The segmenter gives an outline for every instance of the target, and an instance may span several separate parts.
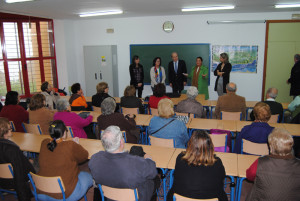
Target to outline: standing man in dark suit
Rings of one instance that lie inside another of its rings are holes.
[[[183,73],[187,73],[187,70],[186,65],[184,60],[178,60],[178,54],[175,52],[173,52],[171,56],[173,61],[169,62],[168,69],[169,82],[171,87],[172,87],[174,93],[180,94],[186,84],[187,80],[187,79],[183,74]]]
[[[290,92],[290,96],[293,96],[294,98],[299,95],[300,95],[300,78],[299,80],[300,74],[300,54],[295,54],[294,57],[294,61],[295,63],[292,69],[291,68],[291,73],[290,77],[287,81],[288,84],[291,84]]]

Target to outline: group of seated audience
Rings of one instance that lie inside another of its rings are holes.
[[[104,150],[93,155],[88,163],[91,173],[80,171],[79,164],[86,162],[88,158],[88,152],[79,143],[79,138],[88,138],[84,129],[92,123],[94,117],[88,114],[85,119],[71,110],[90,110],[89,105],[86,101],[79,83],[73,84],[71,88],[72,94],[69,100],[60,98],[59,94],[55,93],[50,83],[46,82],[41,85],[42,92],[31,96],[28,112],[19,104],[20,98],[17,92],[11,91],[6,94],[5,104],[0,113],[0,163],[11,163],[14,171],[14,180],[0,180],[0,187],[16,189],[18,200],[29,200],[32,195],[29,187],[27,173],[31,172],[35,173],[35,169],[16,144],[9,140],[12,135],[9,121],[13,121],[17,132],[23,132],[22,123],[40,124],[42,133],[51,137],[42,141],[39,157],[39,169],[38,174],[42,176],[61,176],[64,184],[67,200],[80,200],[93,185],[93,180],[98,184],[119,188],[138,188],[139,200],[156,200],[156,188],[155,179],[158,174],[155,163],[148,154],[143,152],[143,157],[131,155],[124,150],[125,142],[138,144],[141,130],[136,127],[135,114],[121,114],[114,98],[108,94],[109,90],[108,83],[102,82],[96,86],[97,92],[92,98],[92,106],[101,107],[101,113],[97,119],[96,137],[101,140]],[[174,140],[174,148],[182,148],[187,150],[179,154],[176,160],[173,185],[168,194],[168,200],[172,200],[174,193],[194,199],[204,199],[217,198],[221,201],[228,200],[224,190],[225,169],[220,158],[216,157],[212,140],[206,131],[194,131],[190,139],[187,128],[185,123],[177,118],[176,112],[192,114],[196,118],[205,118],[203,107],[196,99],[198,92],[197,88],[192,86],[187,91],[187,99],[180,101],[175,109],[173,103],[166,94],[165,84],[159,83],[153,88],[153,94],[149,99],[149,108],[158,109],[158,115],[151,118],[147,133],[154,137]],[[254,181],[254,185],[246,200],[300,200],[300,196],[296,193],[300,186],[299,172],[300,162],[293,153],[294,140],[286,130],[273,128],[268,123],[272,115],[279,114],[279,122],[283,117],[283,109],[281,104],[275,101],[278,91],[275,87],[267,90],[266,101],[256,103],[250,116],[253,121],[250,125],[245,126],[237,136],[233,151],[241,154],[241,144],[243,139],[256,143],[268,143],[270,150],[270,155],[261,157],[247,170],[247,177],[249,181]],[[236,94],[237,88],[235,83],[229,83],[226,87],[227,94],[219,97],[215,110],[215,117],[220,120],[222,111],[233,112],[241,112],[242,121],[246,119],[246,99]],[[126,86],[120,104],[121,108],[138,108],[140,114],[146,113],[141,99],[135,96],[135,86]],[[54,194],[38,191],[40,200],[62,199],[62,194]],[[296,111],[299,107],[300,98],[296,97],[294,101],[289,105],[289,109]],[[71,141],[66,139],[69,131],[66,126],[72,127],[74,137]],[[121,133],[125,131],[125,139]]]

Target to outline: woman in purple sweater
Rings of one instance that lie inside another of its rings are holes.
[[[78,114],[71,112],[70,106],[67,100],[63,99],[59,99],[57,103],[57,108],[58,112],[54,114],[54,120],[62,120],[66,126],[70,126],[72,128],[74,137],[85,138],[87,138],[87,134],[85,132],[83,128],[87,126],[92,122],[93,118],[90,114],[86,119],[80,117]]]

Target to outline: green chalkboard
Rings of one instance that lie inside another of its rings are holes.
[[[184,60],[186,63],[188,73],[190,73],[192,68],[196,63],[196,57],[202,56],[203,60],[203,65],[209,68],[209,74],[210,72],[210,44],[131,44],[130,47],[130,62],[133,55],[138,55],[140,59],[140,63],[144,66],[144,84],[150,84],[150,70],[152,66],[154,57],[161,57],[161,64],[165,69],[167,78],[166,82],[168,85],[168,62],[172,61],[171,56],[172,52],[177,52],[180,60]],[[188,78],[188,83],[192,82]]]

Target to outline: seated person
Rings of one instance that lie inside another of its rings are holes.
[[[72,108],[73,107],[81,107],[87,109],[88,107],[88,105],[84,96],[83,93],[82,89],[79,83],[76,83],[71,86],[72,95],[69,100],[69,102]]]
[[[189,138],[186,125],[181,121],[177,120],[174,115],[174,107],[173,102],[169,99],[162,99],[158,104],[158,110],[159,116],[155,116],[151,119],[148,130],[149,134],[149,135],[153,135],[154,137],[167,139],[171,139],[175,140],[175,147],[178,148],[185,148],[187,142]]]
[[[0,188],[9,189],[15,189],[17,193],[18,201],[26,201],[31,200],[32,194],[28,182],[29,178],[26,175],[30,172],[36,173],[35,172],[34,168],[17,145],[13,142],[8,139],[12,136],[11,129],[8,119],[4,118],[0,118],[0,163],[2,164],[7,163],[11,163],[13,169],[14,177],[13,179],[0,179]]]
[[[196,87],[192,86],[187,90],[187,96],[188,98],[179,102],[176,108],[176,112],[185,113],[195,114],[196,119],[197,118],[201,118],[205,116],[205,113],[204,113],[202,104],[197,101],[196,98],[198,94],[198,90]]]
[[[110,187],[119,188],[128,188],[133,189],[137,188],[138,192],[139,201],[149,201],[156,192],[154,188],[154,183],[153,179],[156,177],[157,173],[155,162],[151,160],[151,157],[147,154],[144,155],[144,158],[137,156],[132,155],[124,150],[124,139],[119,127],[115,126],[109,126],[101,135],[101,141],[105,151],[100,151],[92,156],[89,162],[89,167],[91,171],[92,175],[94,179],[97,184],[105,185]]]
[[[232,82],[226,85],[226,88],[227,94],[225,94],[221,96],[219,96],[216,106],[215,111],[216,118],[219,119],[221,118],[221,113],[222,111],[229,112],[241,112],[242,114],[242,120],[244,120],[246,115],[246,103],[245,98],[236,94],[237,88],[236,84]]]
[[[272,116],[273,115],[279,114],[279,122],[283,121],[282,120],[283,111],[283,107],[281,103],[275,101],[276,98],[278,94],[278,89],[274,88],[269,88],[267,91],[266,96],[266,100],[264,101],[263,102],[269,105],[271,112]],[[255,119],[253,112],[253,110],[250,114],[251,121],[254,121]]]
[[[93,180],[91,174],[87,172],[80,171],[78,165],[78,164],[82,163],[88,159],[88,153],[79,143],[78,137],[72,140],[65,141],[67,134],[67,129],[63,122],[59,120],[55,120],[49,127],[49,132],[52,139],[45,139],[42,141],[39,158],[40,171],[37,175],[49,177],[60,176],[64,184],[65,190],[66,200],[69,201],[79,200],[85,195],[88,190],[93,184]],[[39,193],[43,193],[38,195],[39,200],[52,200],[48,197],[52,197],[56,199],[62,199],[62,194],[50,194],[43,192],[37,192]]]
[[[50,83],[46,81],[47,82],[43,82],[41,86],[41,92],[42,90],[41,95],[42,93],[45,97],[46,103],[46,107],[47,107],[51,110],[56,109],[56,107],[57,101],[60,97],[59,93],[56,93],[53,88],[51,84]]]
[[[55,111],[49,109],[45,107],[45,96],[41,94],[36,94],[30,99],[29,110],[29,123],[32,124],[39,124],[41,128],[42,132],[42,134],[47,135],[45,134],[49,135],[49,131],[48,129],[51,121],[52,123],[53,119],[53,118]]]
[[[300,95],[296,96],[294,100],[288,105],[288,110],[292,112],[292,118],[296,117],[298,113],[299,115],[300,111]]]
[[[243,139],[256,143],[267,143],[268,141],[268,136],[272,131],[275,127],[272,127],[267,123],[271,117],[271,113],[270,108],[268,104],[262,102],[258,102],[254,107],[253,111],[255,117],[255,121],[250,125],[245,126],[237,136],[236,141],[234,148],[234,152],[237,153],[241,153],[241,145],[242,139]]]
[[[167,96],[166,95],[166,88],[164,84],[162,83],[158,83],[158,84],[154,86],[153,93],[153,94],[154,95],[150,96],[149,101],[149,108],[152,108],[157,109],[158,105],[158,102],[162,99],[166,98],[171,99]]]
[[[101,82],[97,84],[96,88],[97,92],[96,94],[92,96],[92,105],[97,107],[101,107],[101,104],[104,99],[108,97],[112,97],[107,93],[109,92],[109,88],[107,83],[105,82]]]
[[[57,108],[58,112],[56,112],[53,118],[55,120],[59,120],[63,121],[66,126],[70,126],[72,128],[74,137],[85,138],[87,138],[87,134],[85,132],[84,127],[85,127],[91,124],[93,119],[93,116],[90,115],[86,118],[85,119],[81,117],[77,114],[73,112],[70,112],[71,109],[69,104],[67,100],[63,99],[59,99],[57,103]]]
[[[228,199],[224,189],[225,169],[220,158],[216,157],[214,151],[214,146],[210,137],[206,131],[200,130],[196,130],[193,134],[191,138],[188,143],[187,150],[179,154],[176,160],[174,175],[174,181],[173,186],[168,195],[168,200],[174,200],[170,198],[174,192],[182,196],[195,199],[206,199],[217,198],[221,201],[227,201]]]
[[[139,108],[139,113],[142,114],[144,113],[144,108],[141,99],[137,98],[136,95],[136,90],[134,86],[132,85],[128,86],[127,86],[124,91],[124,96],[122,97],[121,98],[120,106],[122,107],[129,108]]]
[[[283,200],[296,201],[300,200],[300,196],[299,192],[300,186],[300,160],[295,158],[293,154],[293,137],[285,129],[275,128],[272,132],[268,137],[268,141],[270,150],[270,155],[264,156],[257,159],[250,167],[246,172],[247,179],[255,182],[251,190],[246,199],[246,201],[260,200],[281,201]]]
[[[24,132],[22,125],[23,122],[28,123],[29,115],[29,114],[22,106],[18,105],[20,98],[17,91],[11,91],[6,94],[5,105],[1,111],[0,113],[0,117],[4,117],[8,119],[9,121],[13,121],[15,128],[17,132]]]
[[[134,119],[135,115],[127,115],[124,118],[124,114],[114,112],[116,107],[116,103],[114,99],[110,97],[108,97],[101,103],[101,107],[102,113],[97,119],[98,123],[98,129],[100,133],[102,129],[103,130],[112,125],[119,126],[122,131],[126,131],[126,138],[128,143],[137,143],[139,138],[139,132],[135,132],[137,128],[136,127],[136,123]],[[99,139],[99,135],[98,133],[98,137]]]

